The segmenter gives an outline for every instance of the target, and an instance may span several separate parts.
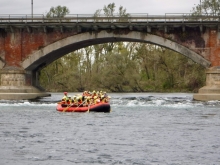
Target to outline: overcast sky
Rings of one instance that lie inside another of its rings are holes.
[[[68,7],[70,11],[70,14],[93,14],[98,9],[103,9],[104,5],[107,5],[114,2],[116,6],[116,14],[119,7],[122,6],[126,9],[127,13],[147,13],[151,15],[162,15],[166,13],[190,13],[194,6],[200,3],[200,0],[33,0],[33,14],[44,14],[49,11],[51,7],[55,7],[59,5]],[[0,14],[31,14],[31,0],[0,0]]]

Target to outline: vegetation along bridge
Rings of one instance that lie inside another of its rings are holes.
[[[96,44],[121,41],[150,43],[164,47],[180,53],[207,68],[206,75],[206,86],[200,89],[198,93],[194,95],[194,99],[199,100],[220,100],[220,17],[208,15],[193,16],[190,14],[171,14],[159,15],[137,14],[130,14],[130,17],[122,17],[115,15],[111,17],[102,16],[96,17],[93,15],[67,15],[64,17],[59,17],[47,18],[43,15],[0,15],[0,72],[1,76],[0,89],[0,99],[30,99],[38,97],[47,96],[48,94],[40,90],[38,82],[38,73],[41,69],[57,59],[71,52],[81,48]]]

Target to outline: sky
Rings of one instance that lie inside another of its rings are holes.
[[[94,14],[97,9],[103,9],[104,6],[114,2],[116,6],[116,14],[121,5],[128,13],[132,14],[147,13],[150,15],[163,15],[166,13],[190,13],[194,6],[200,3],[200,0],[0,0],[0,15],[23,14],[27,15],[32,13],[32,6],[31,2],[33,1],[33,14],[45,14],[49,11],[51,7],[55,7],[59,5],[65,6],[70,10],[70,14]]]

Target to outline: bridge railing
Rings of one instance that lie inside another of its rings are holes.
[[[37,14],[33,15],[19,14],[15,14],[11,15],[0,15],[0,23],[3,22],[3,23],[8,22],[8,23],[13,22],[34,22],[44,19],[44,15],[43,14],[35,15]]]
[[[148,14],[133,14],[126,17],[122,17],[118,15],[108,16],[102,15],[96,16],[89,14],[68,14],[70,15],[65,15],[65,17],[55,17],[47,18],[46,16],[42,15],[0,15],[0,23],[3,22],[3,23],[8,22],[132,22],[146,22],[146,21],[148,18]]]
[[[181,21],[185,22],[190,21],[198,21],[202,22],[207,21],[220,21],[220,16],[219,14],[209,13],[204,14],[200,15],[196,15],[191,13],[167,13],[165,14],[166,20],[167,21]],[[179,20],[178,18],[179,16]]]
[[[111,23],[118,22],[179,22],[200,21],[200,22],[207,21],[220,21],[220,15],[208,14],[204,15],[192,15],[192,13],[167,13],[164,15],[150,15],[146,13],[145,14],[141,13],[143,14],[130,14],[127,16],[122,16],[118,15],[108,16],[108,17],[104,15],[95,16],[90,14],[73,14],[65,15],[65,17],[57,17],[47,18],[46,16],[42,15],[24,15],[21,14],[17,15],[0,15],[0,23],[19,23],[38,22],[42,22],[40,23],[49,22],[58,22],[62,23],[69,22],[99,22],[113,22]]]

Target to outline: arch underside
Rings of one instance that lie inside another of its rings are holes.
[[[172,41],[155,35],[138,32],[131,32],[127,34],[115,34],[112,32],[103,31],[99,32],[92,32],[94,33],[89,32],[76,35],[65,38],[47,46],[37,51],[31,55],[25,60],[22,63],[22,67],[26,70],[30,71],[37,70],[47,65],[61,57],[69,53],[74,51],[88,46],[110,42],[136,42],[149,43],[161,46],[170,49],[183,55],[191,59],[195,62],[207,68],[210,66],[211,62],[207,60],[198,54],[191,50],[179,44]]]

